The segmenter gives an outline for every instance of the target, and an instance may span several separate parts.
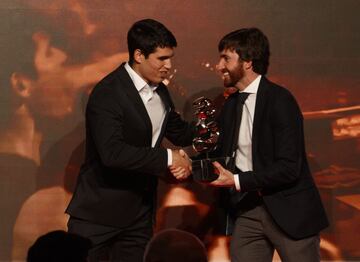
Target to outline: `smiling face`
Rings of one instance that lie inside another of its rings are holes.
[[[222,74],[222,78],[224,82],[224,86],[227,87],[233,87],[237,86],[238,82],[242,80],[243,79],[245,75],[245,71],[243,67],[244,62],[239,59],[239,55],[235,51],[228,49],[226,49],[220,52],[220,59],[217,65],[217,70]]]
[[[168,47],[162,48],[158,47],[158,48],[146,58],[138,48],[135,52],[135,62],[133,65],[133,69],[149,84],[153,84],[157,85],[165,79],[169,72],[172,66],[171,59],[174,55],[174,49]]]

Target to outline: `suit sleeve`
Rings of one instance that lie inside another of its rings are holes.
[[[167,166],[167,153],[166,149],[160,148],[142,147],[138,147],[128,144],[124,139],[124,124],[123,117],[124,111],[119,103],[116,103],[110,92],[99,92],[89,99],[86,115],[88,132],[94,142],[99,156],[104,166],[108,167],[137,172],[153,174],[159,174],[166,170]]]
[[[263,169],[241,173],[239,177],[242,191],[249,191],[273,188],[283,187],[287,185],[291,185],[297,181],[301,173],[301,167],[304,147],[303,132],[303,118],[300,110],[294,98],[290,93],[286,91],[278,94],[272,108],[270,116],[271,137],[273,146],[272,159],[271,164],[264,166]],[[265,145],[259,144],[258,148]]]
[[[193,137],[195,136],[195,128],[193,124],[190,124],[181,119],[180,115],[178,113],[174,112],[170,112],[169,118],[166,129],[166,135],[165,135],[174,145],[183,147],[188,146],[192,144]]]
[[[195,136],[195,124],[193,123],[189,123],[185,121],[181,118],[180,114],[175,111],[175,108],[170,96],[166,88],[166,95],[167,95],[170,106],[171,111],[170,111],[167,123],[165,136],[176,146],[181,146],[183,147],[188,146],[192,144],[192,141]]]

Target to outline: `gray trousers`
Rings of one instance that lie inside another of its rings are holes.
[[[235,226],[230,246],[231,262],[271,262],[273,257],[275,248],[280,257],[282,262],[320,262],[320,239],[318,235],[299,240],[295,240],[288,237],[275,223],[262,204],[249,210],[239,213],[235,223]]]

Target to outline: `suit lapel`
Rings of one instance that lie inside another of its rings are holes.
[[[253,164],[256,156],[256,147],[257,149],[258,140],[260,132],[260,127],[262,123],[266,102],[266,94],[268,91],[267,84],[268,86],[268,80],[263,76],[261,79],[258,90],[257,95],[256,101],[254,118],[252,136],[252,140]],[[253,168],[255,169],[255,165]]]
[[[220,125],[221,130],[220,131],[220,135],[219,139],[218,144],[221,148],[219,148],[219,153],[220,151],[221,156],[233,156],[233,146],[235,142],[236,117],[237,117],[236,106],[238,91],[229,97],[226,102],[222,110],[222,115],[223,119],[221,119],[222,123]]]
[[[157,87],[156,91],[160,97],[165,107],[166,112],[168,113],[171,108],[170,105],[168,98],[165,92],[166,92],[165,88],[167,88],[166,86],[161,83],[160,82],[158,89]]]
[[[118,78],[122,83],[123,90],[127,95],[131,101],[139,115],[143,120],[147,130],[149,130],[150,131],[146,133],[148,133],[150,137],[150,141],[151,141],[152,133],[152,126],[151,121],[143,102],[135,86],[132,81],[132,80],[124,67],[123,63],[117,70],[117,74]]]
[[[165,90],[167,87],[161,83],[160,83],[158,88],[156,90],[157,93],[160,97],[164,105],[165,109],[165,116],[161,129],[159,136],[155,145],[155,147],[159,147],[165,132],[168,118],[170,113],[172,109],[171,108],[169,99],[166,93],[167,91]]]

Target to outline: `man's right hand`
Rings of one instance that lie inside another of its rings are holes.
[[[169,168],[174,177],[178,180],[183,180],[189,177],[191,173],[191,161],[187,154],[186,154],[184,150],[180,149],[181,150],[172,150],[172,164]]]

